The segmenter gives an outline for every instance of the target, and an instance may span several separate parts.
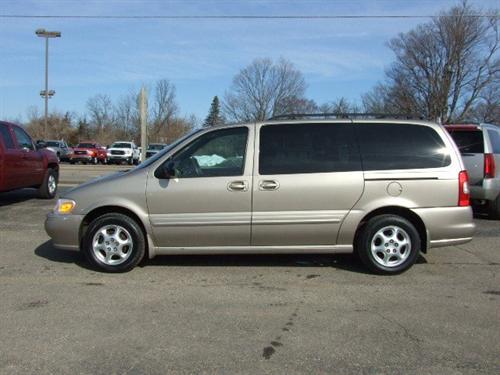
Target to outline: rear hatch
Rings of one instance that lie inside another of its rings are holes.
[[[450,126],[446,126],[446,128],[451,135],[461,153],[464,164],[468,172],[469,178],[470,185],[481,185],[484,177],[484,138],[482,130],[478,126],[468,125],[458,126],[460,125]]]

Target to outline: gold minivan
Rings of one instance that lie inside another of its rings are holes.
[[[63,194],[52,213],[48,214],[45,226],[56,247],[82,251],[93,266],[109,272],[129,271],[144,258],[164,254],[291,253],[357,253],[367,268],[376,273],[393,274],[405,271],[413,265],[420,253],[435,247],[461,244],[471,240],[474,228],[469,200],[468,176],[455,144],[442,126],[429,122],[392,119],[310,119],[279,120],[201,129],[176,142],[135,168],[86,183]]]

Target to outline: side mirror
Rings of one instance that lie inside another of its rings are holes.
[[[155,170],[154,176],[159,179],[169,179],[175,177],[175,164],[172,160],[168,162],[163,164]]]
[[[44,141],[40,141],[40,140],[36,142],[36,146],[37,150],[40,150],[47,147],[46,143]]]

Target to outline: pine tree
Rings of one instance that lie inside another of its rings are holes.
[[[219,100],[217,96],[215,96],[212,101],[208,116],[206,118],[203,124],[204,127],[211,127],[217,125],[223,124],[224,120],[220,112],[220,104]]]

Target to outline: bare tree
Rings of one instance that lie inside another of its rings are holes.
[[[478,102],[474,107],[473,106],[467,115],[467,119],[475,122],[479,122],[492,123],[500,125],[500,89],[499,85],[493,85],[485,89]]]
[[[122,96],[118,101],[114,109],[115,113],[115,121],[117,129],[116,130],[121,134],[117,134],[118,138],[133,139],[138,138],[139,130],[139,110],[137,104],[138,93],[131,91],[126,95]]]
[[[461,121],[478,101],[483,91],[489,86],[499,84],[500,61],[498,57],[499,38],[497,26],[497,15],[493,14],[491,18],[477,17],[478,12],[465,2],[442,13],[429,22],[418,26],[414,29],[391,40],[389,46],[396,55],[396,60],[387,71],[387,82],[379,85],[370,93],[363,98],[365,106],[391,110],[391,112],[418,113],[432,120],[440,119],[444,122],[451,121]]]
[[[275,64],[269,58],[255,60],[248,66],[240,71],[233,79],[232,85],[226,94],[223,106],[225,117],[232,121],[261,121],[273,116],[295,111],[293,106],[296,101],[304,98],[306,84],[302,74],[290,61],[282,58]]]
[[[150,128],[150,137],[156,141],[161,131],[165,129],[172,121],[177,114],[179,109],[176,100],[176,90],[174,85],[167,79],[161,79],[156,83],[152,102]]]
[[[113,105],[111,99],[108,95],[98,94],[88,99],[87,104],[87,108],[89,116],[91,126],[95,127],[96,134],[102,142],[109,141],[108,139],[110,134],[105,134],[105,130],[112,130],[114,127],[114,116]]]

